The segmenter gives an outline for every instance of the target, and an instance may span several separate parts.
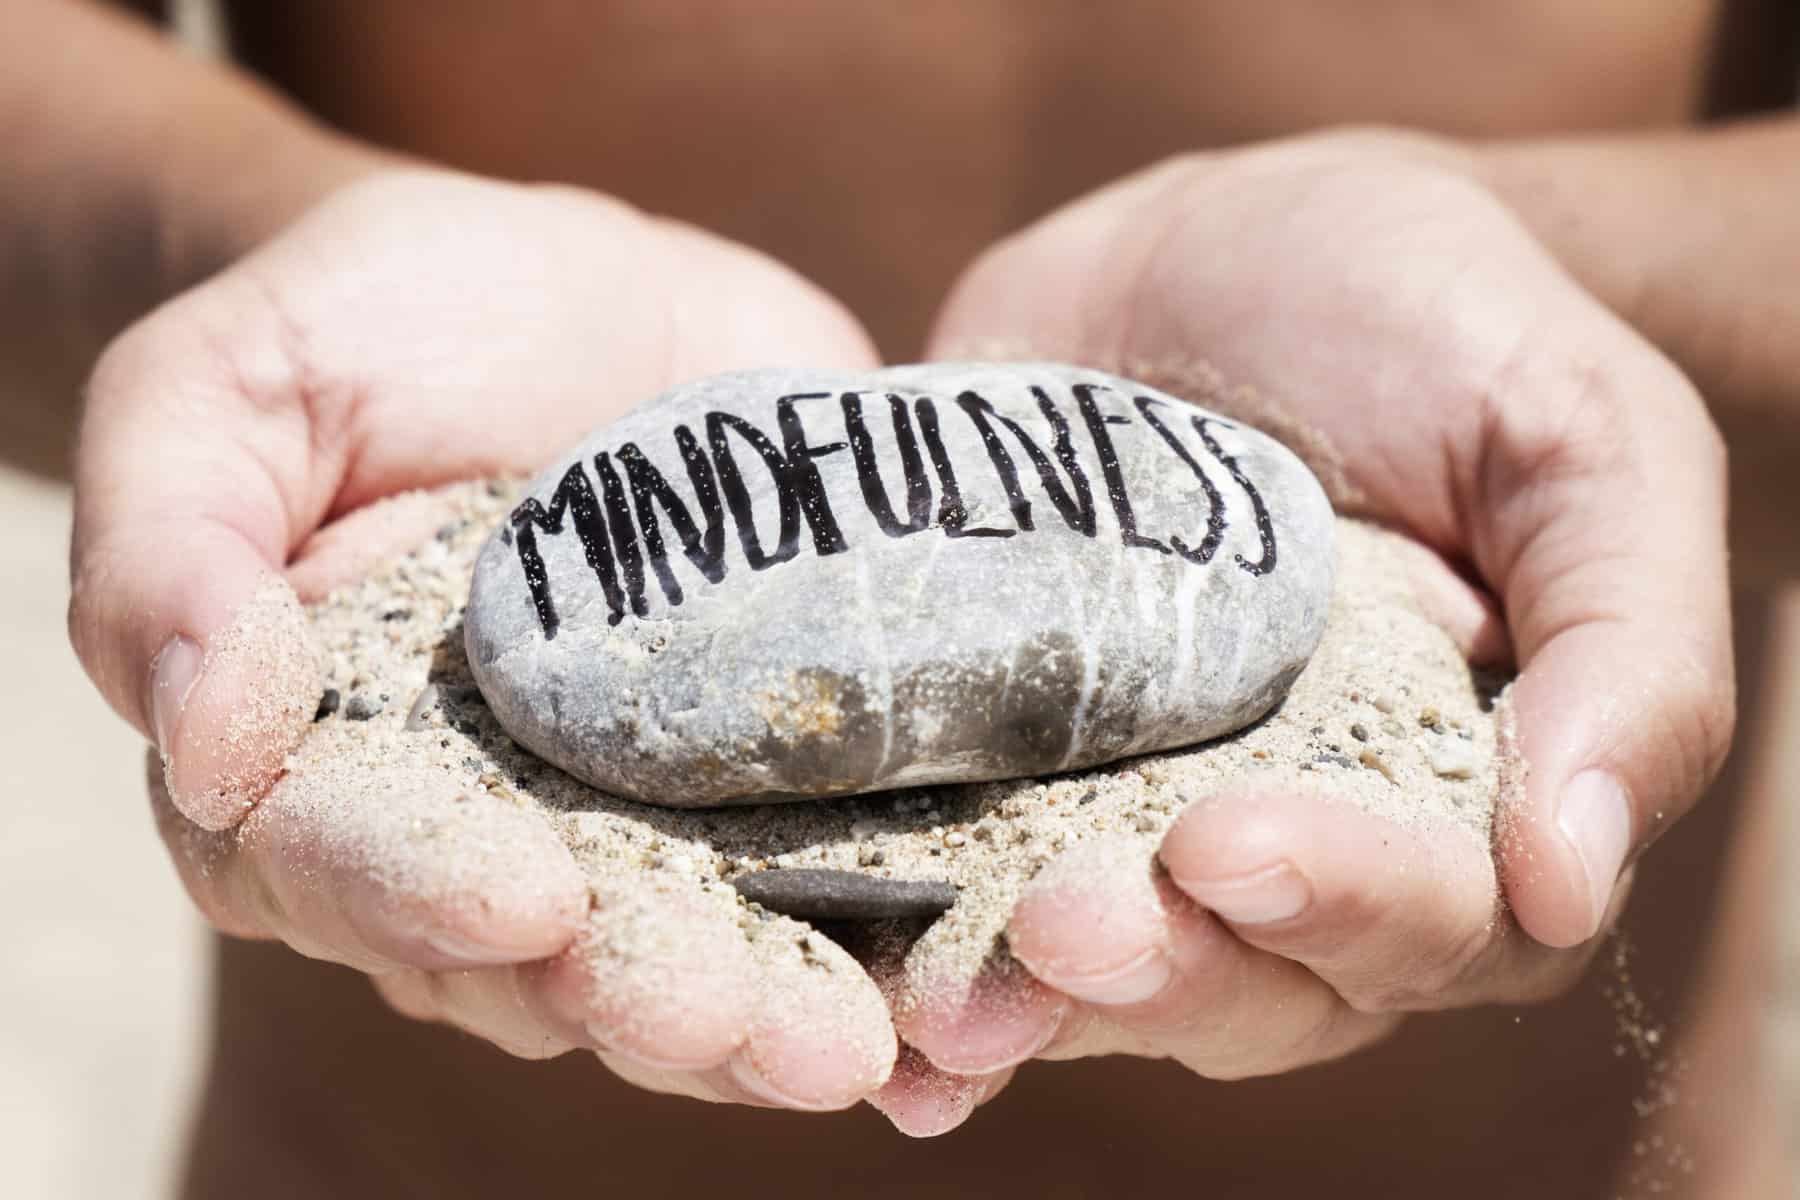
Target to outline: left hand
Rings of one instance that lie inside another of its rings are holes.
[[[1474,655],[1517,656],[1511,749],[1530,771],[1500,799],[1493,847],[1471,837],[1425,836],[1320,796],[1245,791],[1211,798],[1183,813],[1164,838],[1156,876],[1105,870],[1105,847],[1077,850],[1040,872],[1010,920],[1009,949],[1031,974],[957,1012],[916,1008],[900,1016],[901,1036],[938,1066],[979,1077],[1028,1057],[1127,1052],[1168,1056],[1214,1078],[1269,1073],[1340,1055],[1385,1035],[1406,1011],[1548,998],[1577,979],[1622,903],[1635,855],[1696,801],[1724,757],[1733,717],[1721,440],[1682,373],[1574,283],[1482,183],[1473,157],[1424,137],[1348,132],[1178,159],[1102,190],[990,250],[962,279],[939,317],[931,358],[1034,357],[1082,362],[1191,396],[1209,377],[1252,386],[1264,400],[1253,420],[1309,458],[1340,510],[1393,525],[1435,550],[1415,586],[1428,610]]]

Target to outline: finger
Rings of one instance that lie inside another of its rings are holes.
[[[1053,1056],[1112,1051],[1171,1056],[1199,1074],[1215,1078],[1238,1078],[1281,1071],[1347,1054],[1390,1032],[1392,1020],[1351,1010],[1327,984],[1302,965],[1249,946],[1172,885],[1155,866],[1150,849],[1138,839],[1109,839],[1081,846],[1055,860],[1034,879],[1014,913],[1007,934],[1016,954],[1045,982],[1085,1002],[1101,1019],[1067,1045],[1053,1047]]]
[[[1326,796],[1288,789],[1232,792],[1197,801],[1182,812],[1165,836],[1159,855],[1176,887],[1227,923],[1239,940],[1307,967],[1358,1010],[1373,1013],[1433,1009],[1493,1002],[1522,1003],[1555,996],[1579,979],[1597,942],[1575,950],[1554,950],[1523,934],[1503,909],[1489,848],[1474,831],[1457,826],[1403,826]]]
[[[899,1050],[894,1028],[880,990],[853,957],[829,938],[779,918],[759,926],[751,946],[758,970],[755,1013],[749,1035],[720,1072],[726,1083],[772,1104],[811,1112],[847,1108],[876,1092],[890,1076]]]
[[[593,905],[572,947],[540,969],[547,1008],[609,1053],[660,1071],[696,1071],[721,1066],[751,1034],[759,974],[734,919],[689,885],[646,873],[596,886]]]
[[[226,932],[279,939],[305,954],[377,972],[402,967],[437,969],[534,960],[557,953],[573,939],[587,907],[586,885],[568,850],[540,816],[485,793],[464,794],[419,787],[418,780],[349,766],[338,790],[277,785],[251,819],[234,831],[205,831],[174,810],[160,772],[152,766],[149,783],[156,819],[184,883],[207,918]]]
[[[285,576],[303,603],[312,604],[326,597],[333,589],[363,578],[389,560],[428,544],[433,534],[457,518],[457,508],[447,489],[406,491],[371,503],[329,524],[306,539],[293,556]]]
[[[739,1103],[759,1107],[774,1107],[755,1098],[722,1094],[710,1080],[710,1073],[658,1069],[624,1055],[600,1051],[596,1055],[603,1065],[624,1082],[647,1091],[699,1100],[710,1103]]]
[[[464,970],[389,974],[377,982],[384,995],[404,1012],[452,1024],[523,1058],[544,1058],[576,1048],[598,1051],[607,1066],[640,1087],[713,1100],[731,1099],[707,1081],[707,1072],[721,1067],[752,1032],[756,971],[732,916],[698,892],[649,873],[600,886],[579,935],[567,949],[546,961]]]
[[[241,882],[244,872],[237,855],[237,842],[233,832],[206,830],[176,809],[168,793],[165,772],[159,756],[152,749],[145,757],[146,789],[156,827],[188,896],[209,924],[226,934],[240,938],[275,939],[279,936],[264,916],[273,906],[246,902],[248,890]]]
[[[969,1119],[977,1107],[998,1094],[1012,1078],[1015,1067],[984,1076],[957,1076],[935,1067],[924,1055],[903,1043],[892,1075],[883,1087],[868,1098],[868,1103],[886,1116],[900,1133],[917,1138],[935,1137],[955,1129]]]
[[[579,1030],[562,1030],[547,1017],[530,974],[519,967],[510,965],[445,971],[400,970],[372,977],[379,993],[400,1013],[412,1018],[449,1024],[479,1037],[522,1059],[539,1060],[555,1057],[577,1047],[591,1047]]]
[[[1496,406],[1492,449],[1476,485],[1477,552],[1484,574],[1500,581],[1523,670],[1502,711],[1515,759],[1529,765],[1507,780],[1497,841],[1507,896],[1524,929],[1550,946],[1570,946],[1595,936],[1625,863],[1695,801],[1722,763],[1735,714],[1725,547],[1725,492],[1721,443],[1684,379],[1646,348],[1627,346],[1608,361],[1638,363],[1631,374],[1596,375],[1553,402]]]
[[[955,942],[958,935],[954,909],[927,931],[920,943],[924,952],[909,957],[906,974],[892,1001],[895,1025],[901,1038],[946,1072],[977,1077],[998,1072],[1034,1057],[1055,1038],[1074,1007],[1067,996],[1041,982],[1001,944],[993,945],[970,978],[946,965],[961,955],[933,953],[933,943]]]
[[[868,1103],[887,1117],[901,1133],[914,1137],[938,1136],[960,1125],[982,1103],[1003,1088],[1013,1075],[1013,1068],[977,1075],[960,1075],[942,1070],[914,1047],[901,1042],[892,1075],[880,1089],[868,1097]],[[891,1012],[899,1010],[907,988],[907,958],[920,931],[911,921],[886,921],[847,928],[843,944],[875,982]]]
[[[1412,606],[1451,637],[1464,659],[1477,666],[1498,667],[1512,664],[1513,652],[1504,617],[1491,594],[1456,572],[1438,553],[1406,536],[1388,539],[1386,552],[1402,574]]]
[[[322,688],[321,664],[292,591],[278,575],[293,540],[308,520],[307,472],[319,468],[307,421],[297,413],[267,418],[255,402],[255,394],[287,370],[279,354],[257,333],[259,305],[241,312],[243,356],[227,359],[208,341],[203,320],[185,315],[201,304],[181,303],[127,334],[103,359],[92,378],[77,467],[69,632],[83,664],[113,707],[160,748],[173,804],[200,825],[214,830],[237,823],[280,772],[282,759],[304,730]]]

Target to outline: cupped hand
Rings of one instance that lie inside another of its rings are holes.
[[[108,349],[92,376],[78,462],[70,634],[83,663],[113,706],[159,748],[152,791],[166,843],[200,908],[228,933],[281,939],[306,953],[368,970],[401,1010],[462,1025],[520,1054],[588,1047],[640,1084],[712,1097],[808,1108],[843,1107],[882,1085],[894,1060],[894,1035],[874,984],[844,955],[848,995],[814,988],[788,968],[751,957],[739,932],[690,898],[646,885],[592,890],[550,827],[525,812],[493,812],[485,823],[449,819],[458,797],[399,779],[380,805],[308,810],[263,800],[316,709],[324,678],[296,596],[350,577],[374,556],[430,534],[436,516],[426,500],[377,505],[383,498],[472,476],[523,473],[640,399],[688,377],[759,364],[870,365],[874,357],[863,331],[825,295],[756,253],[579,190],[509,186],[430,170],[387,170],[345,186],[260,250],[141,321]],[[422,820],[441,829],[432,849],[394,862],[395,832]]]
[[[1272,1072],[1341,1054],[1384,1035],[1404,1011],[1548,997],[1577,978],[1621,903],[1636,855],[1700,796],[1725,754],[1733,719],[1721,443],[1694,391],[1676,368],[1579,288],[1482,184],[1475,157],[1424,137],[1354,131],[1172,161],[1077,202],[991,250],[966,273],[939,317],[932,357],[1054,357],[1110,369],[1238,415],[1287,440],[1318,472],[1341,511],[1377,518],[1428,545],[1413,582],[1422,604],[1475,657],[1513,657],[1521,670],[1503,715],[1507,757],[1494,842],[1399,828],[1324,794],[1236,790],[1198,800],[1167,832],[1156,872],[1109,870],[1107,846],[1085,847],[1042,871],[1011,917],[1010,952],[1029,969],[956,1011],[902,1010],[900,1034],[933,1062],[972,1075],[1001,1069],[1022,1057],[1118,1051],[1169,1056],[1217,1078]]]

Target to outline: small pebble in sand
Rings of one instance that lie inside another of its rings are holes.
[[[1434,706],[1426,706],[1421,711],[1418,718],[1419,724],[1426,729],[1437,730],[1441,727],[1442,719],[1438,709]]]
[[[1398,780],[1393,770],[1377,752],[1371,749],[1364,749],[1360,754],[1358,760],[1363,766],[1374,770],[1381,774],[1391,783],[1398,784]]]
[[[351,696],[344,708],[345,716],[351,721],[367,721],[379,713],[384,707],[384,700],[379,697],[372,697],[362,692]]]
[[[1352,737],[1359,742],[1367,742],[1369,739],[1369,733],[1366,727],[1360,723],[1353,723],[1350,727],[1349,732]]]
[[[770,911],[797,917],[856,920],[874,920],[904,917],[936,917],[948,910],[957,898],[957,887],[943,880],[893,880],[846,871],[804,868],[760,871],[732,879],[731,884],[744,899]]]
[[[1474,777],[1481,764],[1481,756],[1473,742],[1458,736],[1427,738],[1425,744],[1426,757],[1434,773],[1440,777],[1450,779],[1468,779]]]
[[[439,690],[436,684],[428,684],[419,694],[410,709],[404,723],[404,729],[409,732],[417,732],[430,727],[430,714],[436,708],[439,698]]]
[[[314,722],[326,719],[338,711],[341,701],[341,696],[338,690],[334,688],[328,688],[323,692],[314,716]]]

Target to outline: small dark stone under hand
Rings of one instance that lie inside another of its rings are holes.
[[[339,708],[341,697],[339,691],[334,688],[326,688],[322,695],[313,718],[315,722],[325,719],[335,713]]]
[[[942,880],[891,880],[854,872],[825,869],[779,869],[758,871],[737,877],[731,882],[744,899],[781,914],[796,917],[853,920],[874,920],[904,917],[938,917],[956,901],[957,887]]]
[[[344,709],[347,718],[354,721],[367,721],[380,712],[384,706],[382,699],[372,699],[363,693],[357,693],[350,698]]]

